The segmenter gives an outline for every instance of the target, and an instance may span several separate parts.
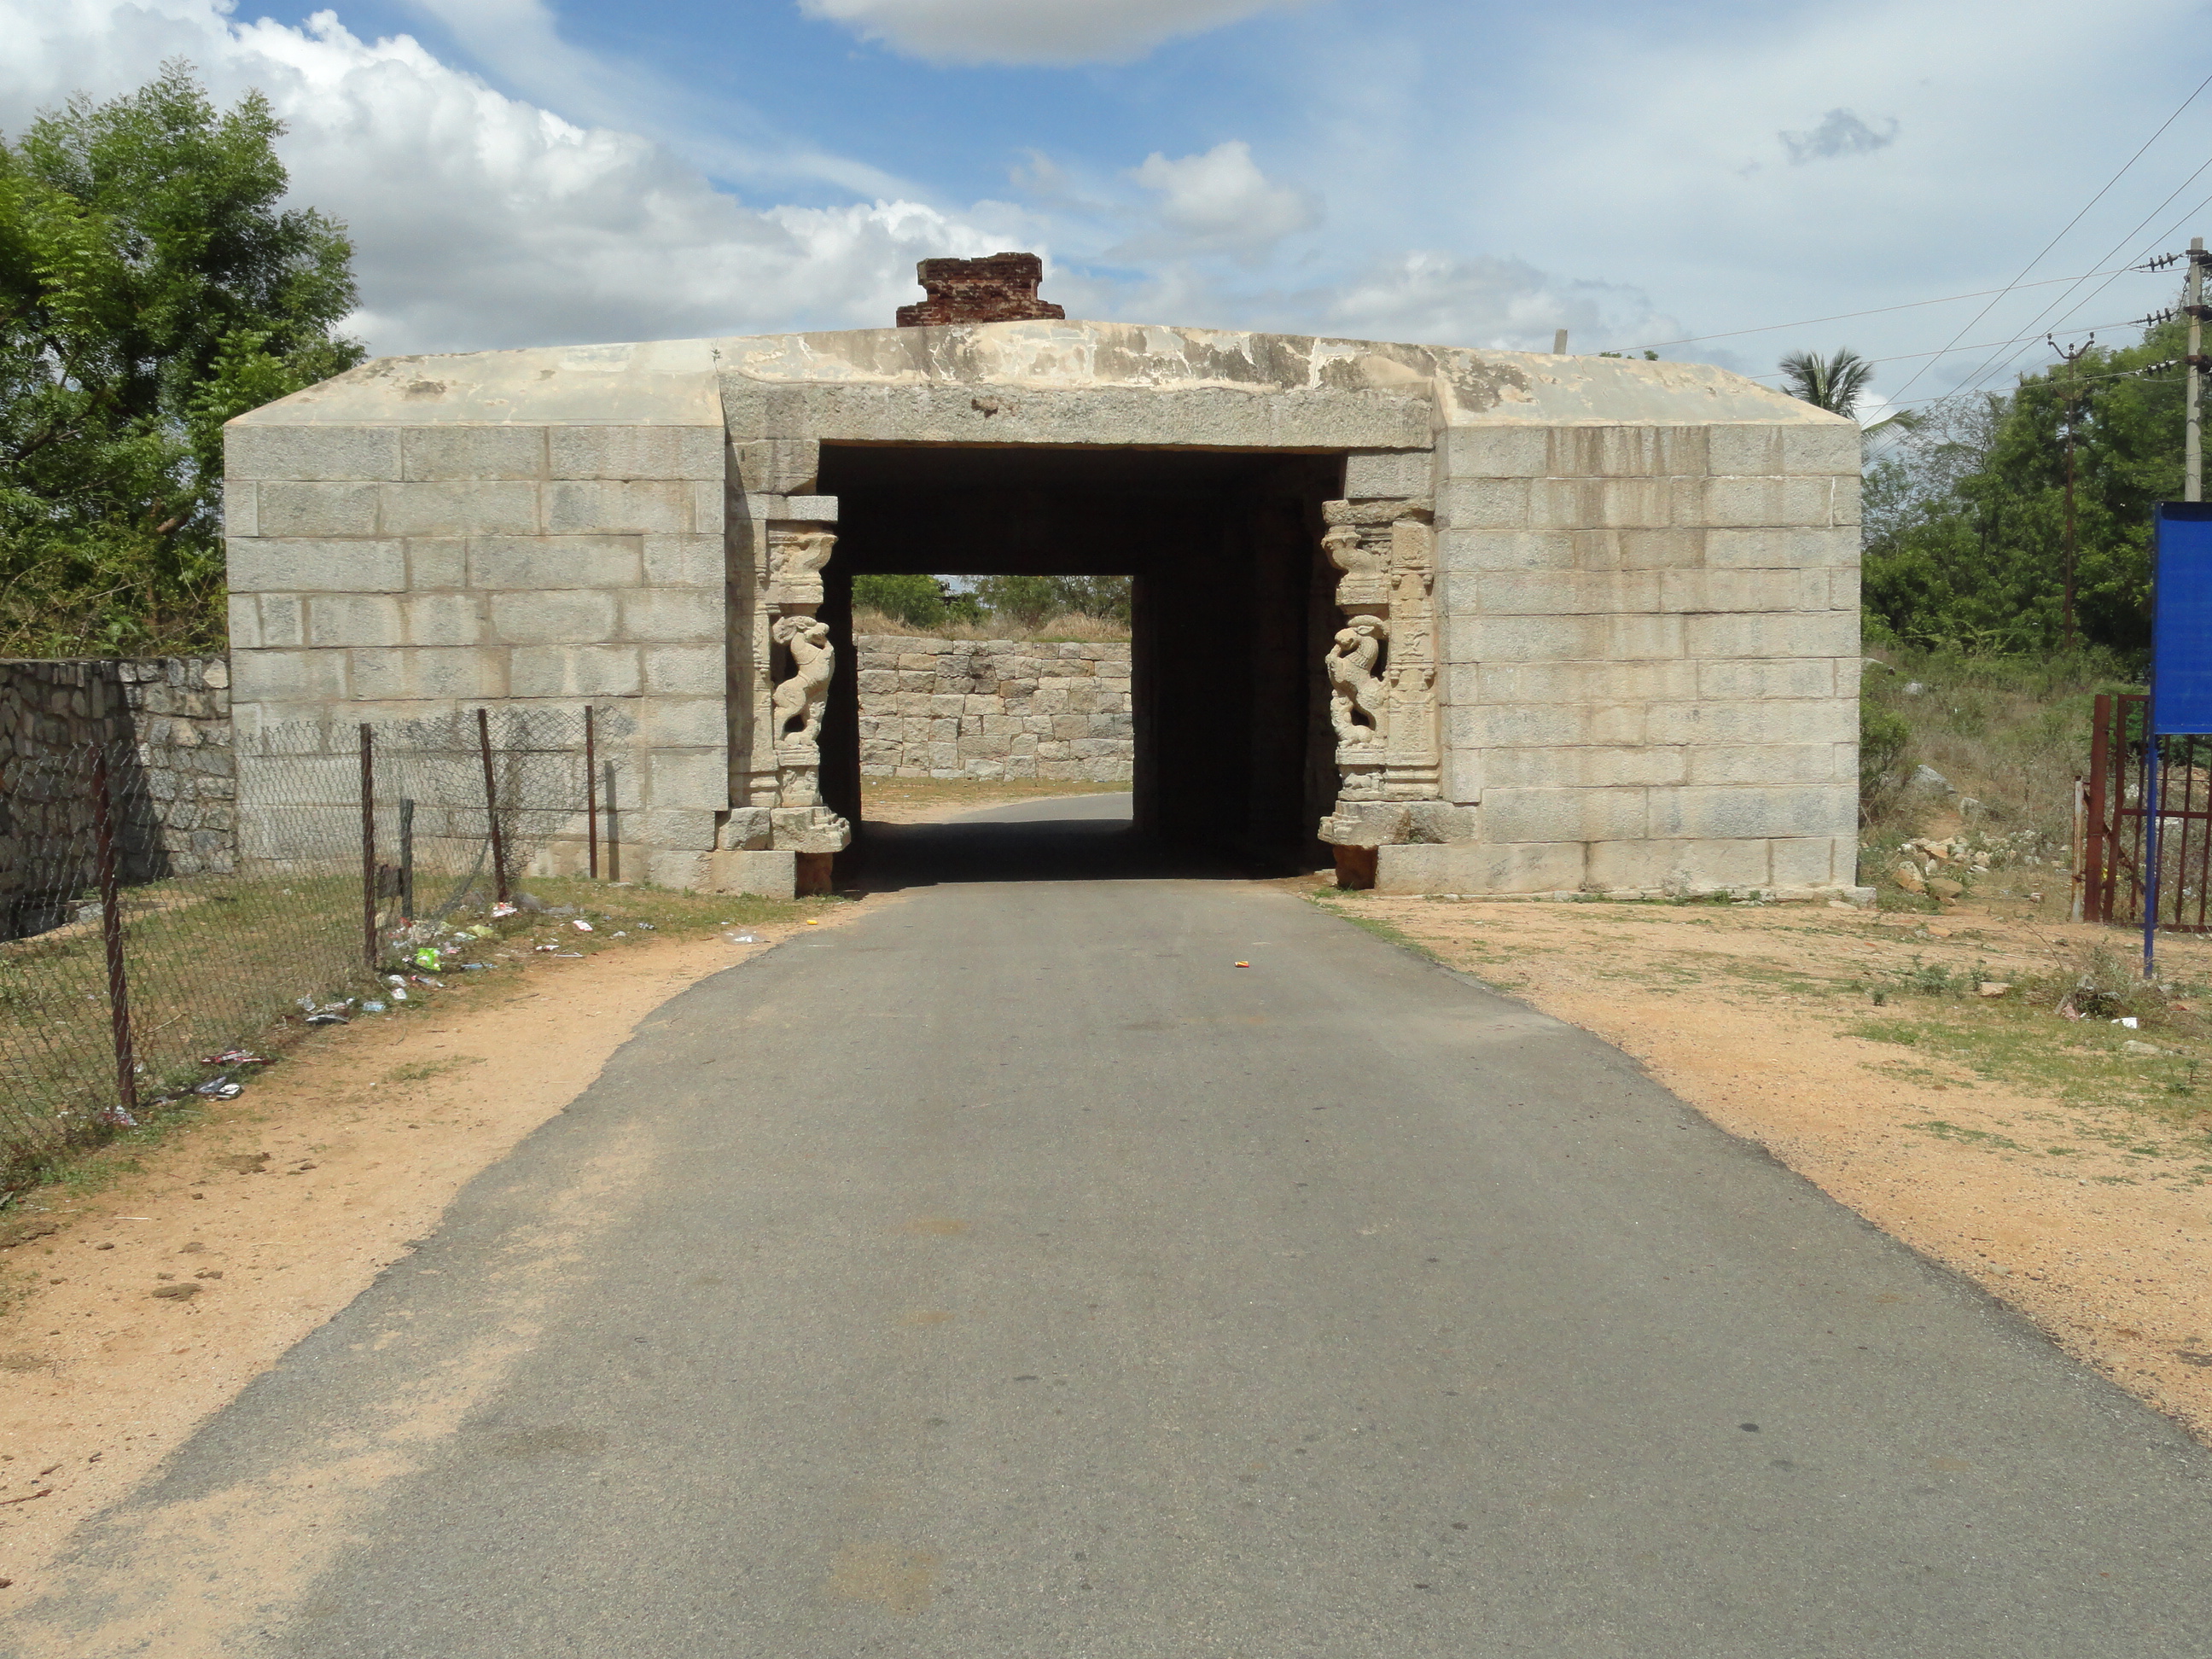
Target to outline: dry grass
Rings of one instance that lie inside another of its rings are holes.
[[[1900,783],[1923,764],[1943,775],[1959,796],[1972,797],[1983,809],[1974,821],[1995,832],[2037,831],[2046,846],[2064,847],[2070,830],[2073,779],[2087,769],[2093,701],[2099,692],[2138,690],[2116,662],[2087,656],[2068,658],[1974,657],[1887,648],[1869,658],[1863,682],[1863,701],[1902,720],[1911,733],[1892,775]],[[1957,796],[1894,787],[1874,792],[1867,827],[1869,842],[1944,830]]]
[[[1097,793],[1127,793],[1129,782],[1073,780],[1003,779],[997,780],[866,777],[862,780],[862,816],[866,820],[885,823],[930,822],[988,807],[1036,799]]]
[[[1032,628],[1010,617],[995,617],[981,623],[946,622],[920,634],[896,618],[877,611],[858,610],[854,615],[853,628],[855,635],[878,635],[969,641],[1006,641],[1045,642],[1127,641],[1133,636],[1127,623],[1071,613],[1051,618]]]

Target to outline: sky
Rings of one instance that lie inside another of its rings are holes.
[[[223,104],[258,87],[282,115],[294,198],[348,224],[362,304],[347,326],[379,355],[890,325],[921,258],[1027,248],[1046,256],[1046,294],[1074,317],[1547,351],[1562,326],[1573,352],[1646,349],[1774,380],[1783,351],[1852,347],[1876,362],[1873,412],[2012,378],[2052,359],[2042,336],[2132,342],[2135,319],[2177,300],[2174,272],[2102,275],[2212,231],[2212,98],[2204,6],[2185,0],[1861,0],[1856,3],[1445,0],[367,0],[318,10],[221,0],[0,0],[0,129],[10,133],[76,92],[113,97],[182,55]]]

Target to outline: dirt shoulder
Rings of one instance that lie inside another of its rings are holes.
[[[65,1182],[25,1195],[25,1217],[57,1229],[0,1252],[0,1577],[15,1581],[0,1609],[24,1595],[72,1526],[121,1496],[215,1412],[433,1230],[458,1190],[585,1090],[647,1014],[686,988],[811,926],[833,926],[864,907],[839,903],[806,919],[749,926],[757,945],[710,937],[640,942],[572,961],[542,955],[516,973],[459,981],[423,1013],[316,1032],[239,1097],[134,1153],[125,1171],[93,1193]]]
[[[2161,978],[2180,981],[2176,996],[2130,1030],[2105,1017],[2068,1020],[2057,1006],[2101,949],[2111,962],[2136,942],[2110,929],[2038,923],[1974,905],[1939,917],[1800,906],[1538,902],[1386,896],[1314,890],[1319,902],[1589,1030],[1644,1061],[1658,1079],[1723,1128],[1751,1140],[1880,1227],[2026,1313],[2068,1352],[2212,1442],[2212,1073],[2192,988],[2212,980],[2212,943],[2184,937],[2160,940]]]

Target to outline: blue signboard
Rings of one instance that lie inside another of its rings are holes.
[[[2154,567],[2152,686],[2152,731],[2158,735],[2212,734],[2212,504],[2167,502],[2157,507],[2154,520]]]

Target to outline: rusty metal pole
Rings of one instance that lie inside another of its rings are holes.
[[[404,798],[398,802],[400,853],[399,886],[400,915],[410,925],[415,916],[414,852],[413,823],[416,803],[412,798]]]
[[[118,1105],[125,1113],[135,1113],[137,1104],[135,1054],[131,1020],[111,791],[105,745],[94,750],[94,786],[97,863]]]
[[[2109,852],[2107,822],[2108,745],[2112,700],[2110,693],[2095,695],[2087,811],[2087,835],[2083,863],[2083,884],[2086,921],[2102,923],[2109,920],[2106,879]]]
[[[595,880],[599,873],[598,823],[598,812],[593,710],[588,704],[584,710],[584,739],[587,800],[587,827],[588,875]]]
[[[375,859],[373,732],[370,723],[359,724],[360,794],[362,831],[362,946],[364,964],[373,972],[378,967],[377,925],[378,873]]]
[[[487,711],[480,707],[477,713],[488,818],[489,836],[495,876],[495,888],[497,902],[503,905],[508,902],[507,874],[502,836],[499,823],[493,758]]]

